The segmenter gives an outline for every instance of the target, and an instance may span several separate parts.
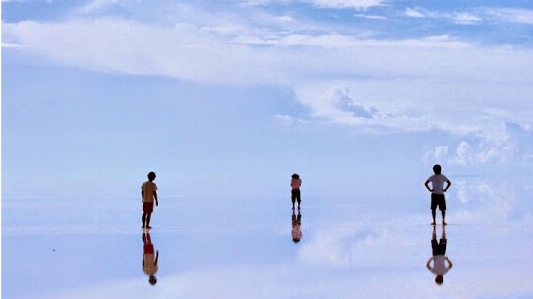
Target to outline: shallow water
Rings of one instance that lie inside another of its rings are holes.
[[[424,267],[431,254],[432,229],[429,208],[429,194],[417,191],[400,194],[375,192],[329,197],[303,194],[301,214],[302,241],[295,243],[292,239],[292,212],[288,198],[162,198],[153,215],[152,227],[149,232],[153,246],[159,254],[156,285],[150,285],[143,269],[143,231],[140,226],[140,205],[137,198],[108,201],[68,200],[28,198],[3,200],[2,247],[2,298],[394,298],[402,298],[415,295],[420,298],[533,298],[533,285],[529,276],[533,258],[532,192],[529,178],[498,180],[498,185],[486,178],[466,178],[455,181],[448,196],[447,254],[454,266],[444,277],[444,285],[436,286],[433,275]],[[437,239],[442,235],[443,225],[436,225]]]

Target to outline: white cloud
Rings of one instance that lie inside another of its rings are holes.
[[[301,0],[314,5],[318,7],[329,8],[337,8],[335,9],[350,8],[360,10],[365,10],[371,7],[384,5],[385,0]],[[296,2],[293,0],[255,0],[246,2],[251,5],[263,5],[268,3],[277,2],[281,2],[285,3],[292,2]]]
[[[453,22],[457,24],[466,25],[474,25],[479,23],[483,21],[484,20],[479,17],[469,13],[458,13],[453,16]]]
[[[487,15],[492,17],[497,20],[505,22],[517,23],[526,24],[533,24],[533,10],[529,9],[500,8],[490,8],[483,10]]]
[[[406,8],[404,15],[411,18],[426,18],[437,19],[450,20],[452,23],[462,25],[473,25],[481,23],[483,20],[482,18],[472,13],[467,12],[447,13],[432,11],[420,8]]]
[[[518,153],[517,139],[508,138],[506,133],[502,130],[501,135],[489,136],[491,135],[469,136],[459,136],[465,139],[457,142],[452,142],[448,145],[444,145],[424,148],[423,153],[423,160],[425,164],[430,164],[436,161],[440,163],[448,163],[452,165],[477,165],[492,162],[505,162],[515,158],[519,160],[524,158],[524,154]],[[449,149],[455,149],[452,151]]]
[[[435,150],[434,154],[437,161],[442,161],[442,159],[448,155],[448,146],[437,146],[436,148],[435,146]]]
[[[463,141],[457,146],[456,150],[456,154],[455,163],[460,164],[458,165],[463,165],[474,160],[475,158],[475,154],[474,150],[468,143]]]
[[[110,6],[115,4],[119,2],[119,0],[93,0],[78,9],[77,11],[82,14],[88,14],[96,12],[102,9]]]
[[[364,10],[376,6],[382,6],[384,1],[382,0],[310,0],[313,4],[320,7],[337,8],[355,8],[360,10]]]
[[[275,123],[283,126],[291,126],[297,124],[304,124],[306,123],[304,120],[293,117],[288,115],[282,114],[277,114],[273,116],[273,119]]]
[[[25,52],[29,51],[65,64],[93,70],[163,76],[192,81],[229,84],[271,84],[288,86],[294,90],[300,104],[310,108],[315,119],[331,123],[359,127],[367,131],[426,131],[436,129],[462,136],[474,135],[478,140],[468,140],[455,151],[455,163],[501,159],[513,152],[512,146],[506,145],[508,134],[501,124],[511,121],[524,127],[533,126],[533,103],[529,100],[533,91],[530,67],[533,63],[533,50],[519,47],[486,47],[474,45],[449,35],[442,35],[392,40],[363,38],[359,35],[342,34],[326,29],[311,33],[294,29],[305,25],[287,15],[256,14],[255,23],[242,17],[232,18],[232,14],[213,13],[189,6],[180,6],[178,11],[185,16],[174,26],[153,25],[117,18],[75,18],[56,23],[21,22],[3,24],[3,43],[23,46]],[[431,13],[413,9],[409,14],[419,11],[424,16],[431,16]],[[461,15],[463,20],[475,20],[471,15]],[[91,2],[103,5],[110,2]]]
[[[405,12],[405,16],[413,18],[424,18],[428,17],[427,13],[419,9],[413,8],[406,8]]]
[[[367,19],[378,20],[387,20],[388,18],[384,16],[376,15],[357,14],[356,14],[355,13],[354,17]]]

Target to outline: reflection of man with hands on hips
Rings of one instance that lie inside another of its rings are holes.
[[[439,285],[443,285],[443,276],[451,269],[453,265],[449,258],[445,255],[446,251],[447,240],[445,230],[443,225],[443,230],[441,238],[437,243],[436,231],[436,227],[434,225],[433,230],[431,243],[432,245],[432,256],[427,262],[426,266],[429,271],[436,275],[435,282]],[[431,261],[433,261],[433,265],[431,268]],[[449,264],[446,267],[446,261]]]

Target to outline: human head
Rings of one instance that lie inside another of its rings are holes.
[[[157,278],[153,275],[152,274],[149,278],[149,280],[148,280],[151,285],[155,285],[157,282]]]
[[[293,180],[294,179],[298,179],[299,177],[299,175],[295,173],[292,175]]]
[[[147,176],[150,181],[151,181],[155,180],[156,176],[157,175],[153,172],[149,172]]]
[[[438,285],[442,285],[443,283],[443,275],[437,275],[435,279],[435,283]]]
[[[293,242],[296,244],[300,242],[300,238],[293,238]]]
[[[433,170],[435,174],[441,174],[441,170],[442,170],[441,166],[438,164],[437,164],[433,166]]]

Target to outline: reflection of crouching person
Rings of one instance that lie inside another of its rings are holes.
[[[426,265],[429,271],[436,275],[435,282],[440,286],[443,282],[443,276],[451,269],[453,265],[447,256],[445,256],[446,250],[447,241],[445,232],[443,231],[441,239],[437,242],[435,229],[434,228],[431,242],[432,246],[432,257],[428,261]],[[433,267],[429,266],[433,259]],[[446,266],[446,261],[448,262],[448,266]]]
[[[292,229],[291,233],[294,244],[295,243],[301,242],[300,241],[302,237],[301,226],[301,215],[299,211],[297,217],[294,212],[293,210],[292,219]]]

